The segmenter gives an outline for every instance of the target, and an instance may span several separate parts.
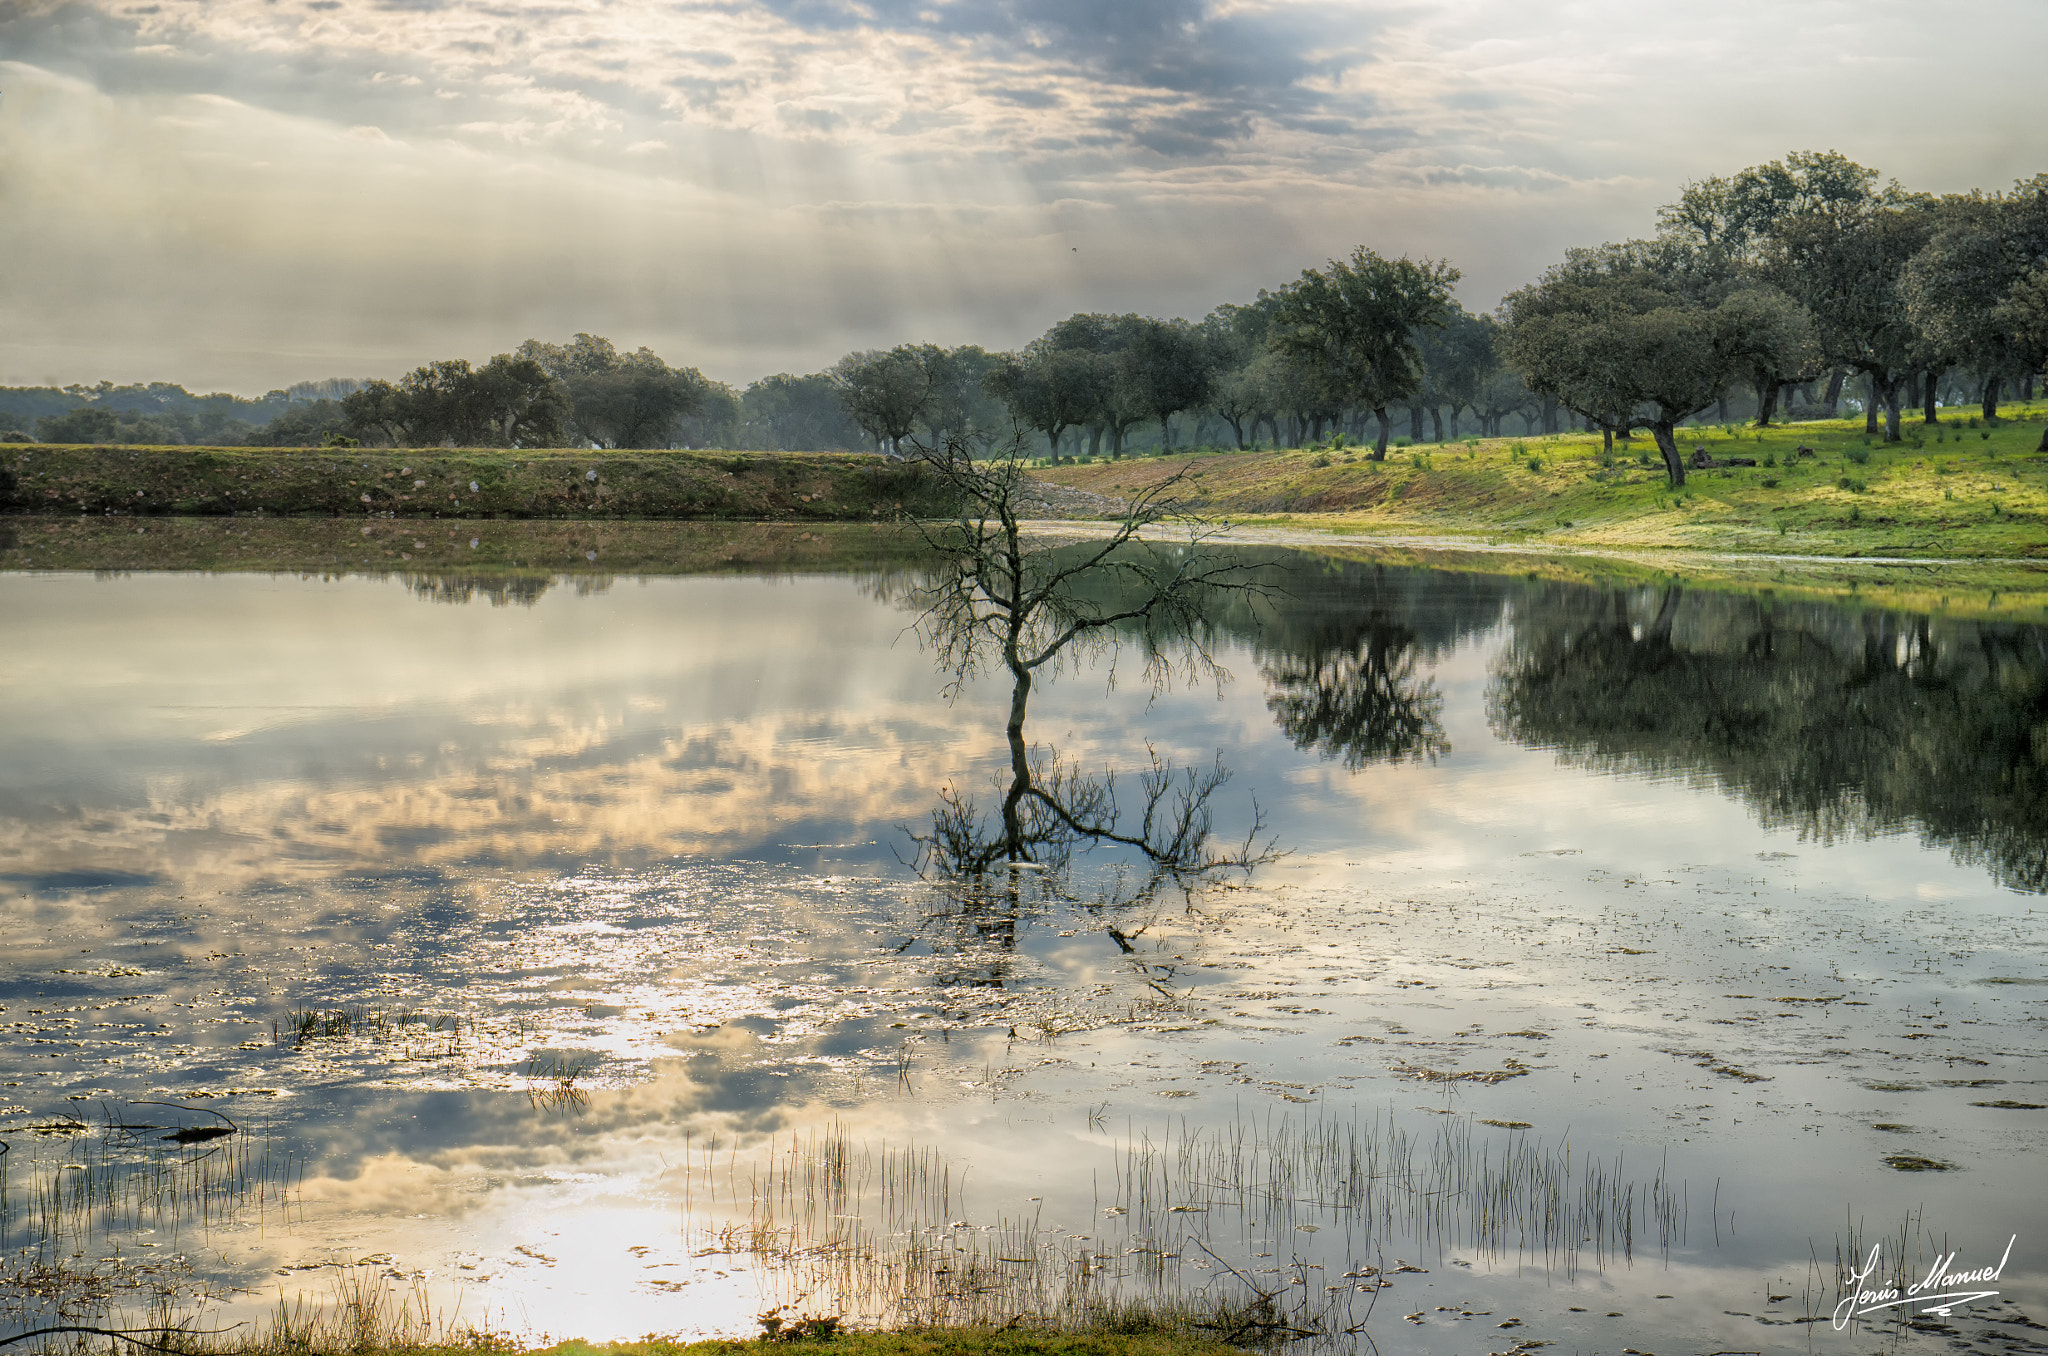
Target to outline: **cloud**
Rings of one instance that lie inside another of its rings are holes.
[[[1733,0],[1711,25],[1610,0],[1417,6],[1401,0],[867,0],[575,0],[516,8],[491,0],[392,0],[327,8],[253,0],[37,0],[0,6],[0,254],[12,327],[0,340],[0,381],[165,378],[251,390],[335,371],[395,371],[432,356],[488,356],[535,332],[606,331],[731,379],[824,366],[846,349],[915,338],[1008,347],[1076,308],[1197,314],[1365,241],[1386,252],[1454,253],[1479,308],[1574,245],[1643,232],[1678,184],[1809,146],[1833,146],[1924,188],[1999,184],[2040,168],[2026,136],[2024,44],[1952,56],[1922,8],[1880,0],[1848,17],[1831,3],[1789,14],[1760,0]],[[1923,108],[1869,83],[1864,58],[1917,49],[1943,98]],[[2024,25],[2029,0],[1990,0],[1985,25]]]

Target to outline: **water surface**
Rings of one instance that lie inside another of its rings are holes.
[[[1208,641],[1226,673],[1154,688],[1131,649],[1071,666],[1033,696],[1028,738],[1085,775],[1114,770],[1127,807],[1152,762],[1230,772],[1212,798],[1218,842],[1263,819],[1283,857],[1204,889],[1142,891],[1141,860],[1107,844],[1060,873],[1009,870],[970,884],[919,874],[917,842],[951,793],[986,811],[1003,784],[1008,687],[985,674],[952,695],[918,637],[906,564],[680,577],[0,573],[1,1077],[10,1315],[133,1312],[160,1293],[211,1323],[365,1279],[462,1322],[588,1338],[748,1330],[769,1306],[882,1318],[1070,1307],[1092,1296],[1277,1294],[1395,1349],[1453,1353],[1548,1341],[1580,1351],[1840,1349],[2037,1337],[2045,1287],[2042,889],[2048,885],[2048,656],[2040,630],[1660,587],[1605,589],[1261,553],[1274,593],[1219,607]],[[1841,1259],[1888,1239],[1887,1265],[2007,1263],[1993,1296],[1911,1328],[1831,1325]]]

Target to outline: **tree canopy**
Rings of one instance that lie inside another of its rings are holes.
[[[1373,410],[1380,429],[1372,456],[1384,460],[1389,436],[1388,404],[1411,397],[1423,385],[1424,367],[1417,334],[1443,325],[1452,308],[1451,291],[1460,275],[1449,263],[1431,260],[1387,259],[1360,245],[1346,261],[1331,260],[1325,269],[1308,269],[1280,295],[1273,344],[1281,352],[1302,360],[1341,402]]]
[[[676,422],[701,410],[706,402],[707,383],[695,369],[675,369],[644,347],[630,354],[620,354],[608,339],[581,332],[566,344],[556,345],[528,339],[516,354],[562,385],[569,403],[561,418],[580,440],[602,448],[649,448],[670,446]]]
[[[570,401],[566,386],[531,357],[504,354],[475,369],[464,359],[442,360],[419,367],[396,383],[378,380],[344,398],[342,405],[347,425],[397,444],[413,446],[559,446],[565,443]]]

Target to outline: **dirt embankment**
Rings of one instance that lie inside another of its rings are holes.
[[[928,509],[929,484],[916,465],[860,454],[328,449],[59,446],[29,444],[0,447],[0,489],[12,472],[11,510],[33,514],[212,515],[262,514],[334,517],[620,519],[737,519],[803,521],[873,521]]]

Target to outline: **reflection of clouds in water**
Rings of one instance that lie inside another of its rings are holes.
[[[109,742],[182,742],[196,732],[249,726],[237,713],[333,709],[351,719],[389,718],[416,711],[442,720],[525,700],[545,703],[618,689],[651,691],[685,722],[730,719],[777,708],[835,709],[886,695],[925,696],[931,685],[913,656],[893,653],[901,621],[868,606],[855,579],[651,579],[589,597],[558,590],[529,608],[414,607],[399,580],[170,575],[32,577],[0,574],[0,594],[13,642],[0,660],[0,733]],[[830,666],[791,662],[789,656],[830,652]]]
[[[33,872],[98,869],[110,856],[225,883],[395,865],[523,865],[751,847],[790,825],[886,822],[921,811],[935,761],[972,761],[981,732],[971,704],[951,709],[929,702],[930,677],[913,647],[894,648],[899,620],[853,599],[852,580],[785,587],[753,580],[661,581],[601,598],[558,600],[530,611],[391,609],[392,585],[240,578],[202,581],[174,628],[161,625],[164,580],[115,589],[72,578],[19,600],[20,644],[0,667],[0,748],[22,773],[0,799],[0,869]],[[811,645],[834,657],[829,666],[785,662]]]
[[[141,803],[31,821],[0,821],[0,858],[35,873],[91,871],[111,856],[167,876],[232,885],[267,879],[304,880],[387,865],[511,869],[684,854],[716,856],[754,848],[804,825],[803,837],[858,831],[918,816],[931,802],[930,767],[970,764],[982,756],[986,741],[971,712],[930,707],[865,712],[855,719],[782,713],[726,724],[676,728],[634,711],[613,709],[572,724],[561,710],[527,707],[491,713],[454,730],[421,722],[368,730],[353,724],[305,732],[257,755],[282,771],[332,759],[323,777],[271,776],[209,787],[198,777],[160,774]]]
[[[784,1063],[773,1077],[762,1068],[764,1052],[750,1032],[732,1026],[670,1037],[678,1052],[654,1064],[644,1079],[626,1086],[592,1089],[575,1098],[549,1098],[543,1084],[532,1097],[482,1089],[399,1090],[374,1086],[338,1087],[325,1096],[328,1114],[304,1121],[297,1135],[319,1172],[308,1192],[334,1205],[395,1208],[405,1203],[404,1173],[416,1169],[433,1172],[446,1184],[444,1205],[474,1193],[474,1173],[514,1173],[635,1157],[632,1146],[657,1125],[666,1138],[754,1138],[787,1128],[797,1108],[817,1101],[816,1070]]]

